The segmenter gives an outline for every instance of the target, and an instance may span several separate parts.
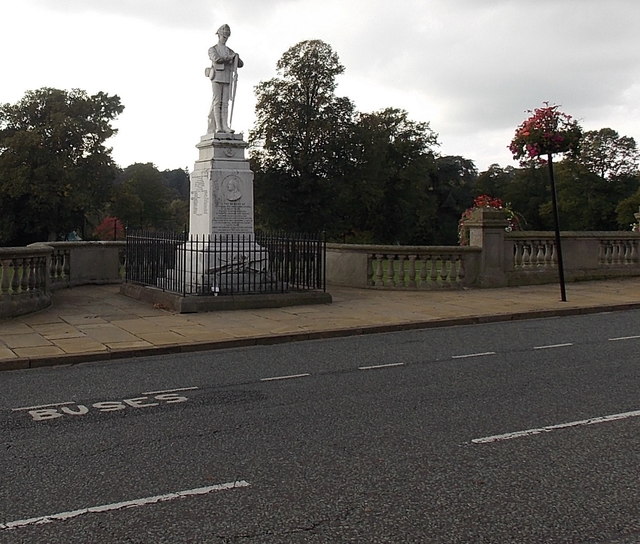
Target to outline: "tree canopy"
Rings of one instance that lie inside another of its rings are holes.
[[[425,243],[438,241],[437,214],[444,201],[451,203],[451,191],[436,191],[438,167],[434,150],[438,143],[436,134],[427,123],[412,121],[405,110],[390,107],[371,113],[358,113],[349,98],[336,96],[336,78],[345,71],[337,55],[329,45],[319,40],[299,42],[285,52],[277,64],[277,77],[257,85],[256,123],[250,135],[255,182],[257,223],[264,227],[301,231],[326,231],[330,239],[360,242],[399,243]],[[454,213],[461,213],[463,206]]]
[[[111,149],[105,147],[105,141],[117,132],[111,123],[123,110],[119,97],[100,92],[91,96],[79,89],[68,91],[48,88],[27,92],[19,102],[0,106],[0,241],[2,245],[22,244],[55,238],[68,232],[82,229],[86,215],[100,208],[108,198],[116,169],[111,157]]]

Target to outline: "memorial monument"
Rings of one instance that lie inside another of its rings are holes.
[[[217,30],[218,42],[207,51],[212,64],[205,69],[205,75],[212,83],[212,102],[208,117],[207,132],[196,146],[200,153],[190,177],[190,213],[189,230],[191,246],[188,250],[186,267],[192,286],[203,286],[212,292],[225,292],[235,284],[236,290],[245,291],[258,281],[264,283],[267,262],[266,252],[254,242],[254,228],[253,173],[244,152],[248,146],[241,133],[237,133],[231,128],[238,80],[238,70],[244,64],[239,55],[226,45],[231,32],[229,26],[224,24]]]

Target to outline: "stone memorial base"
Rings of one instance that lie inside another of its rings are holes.
[[[166,277],[158,282],[159,287],[168,288],[173,285],[181,285],[183,291],[189,294],[208,294],[213,295],[282,292],[289,288],[286,283],[275,279],[269,268],[268,252],[249,237],[245,239],[230,235],[222,235],[212,238],[188,241],[177,248],[176,268],[169,270]]]

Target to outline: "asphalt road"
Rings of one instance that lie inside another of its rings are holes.
[[[640,542],[640,467],[640,310],[583,316],[426,330],[1,373],[0,424],[1,500],[0,543],[295,543],[299,542],[418,543],[595,543],[626,544]]]

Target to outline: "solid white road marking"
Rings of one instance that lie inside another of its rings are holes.
[[[574,344],[572,343],[562,343],[560,344],[548,345],[538,346],[534,346],[533,349],[535,350],[548,349],[564,347],[572,346]]]
[[[64,402],[62,403],[57,403],[41,405],[25,407],[13,408],[12,411],[34,410],[37,409],[53,407],[70,405],[71,404],[76,404],[72,402]]]
[[[640,335],[635,335],[637,336],[616,337],[607,339],[610,341],[617,341],[635,339],[640,339]]]
[[[213,492],[251,486],[248,482],[241,480],[238,481],[204,487],[137,499],[121,502],[91,507],[82,509],[26,519],[13,521],[2,524],[0,522],[0,530],[13,529],[26,526],[48,523],[59,520],[63,521],[89,513],[96,513],[112,511],[127,508],[139,507],[144,505],[170,501],[190,496],[207,494]]]
[[[492,355],[496,355],[496,352],[490,351],[491,352],[471,353],[473,354],[456,355],[452,356],[452,359],[458,359],[476,357]]]
[[[164,390],[145,392],[140,393],[143,395],[153,395],[158,394],[176,392],[181,391],[185,391],[196,390],[200,388],[193,386],[195,387],[189,387],[179,388]]]
[[[358,367],[359,370],[368,370],[375,369],[392,367],[401,366],[405,364],[406,363],[399,362],[397,363],[392,363],[376,365]]]
[[[308,373],[304,373],[302,374],[289,375],[283,376],[269,377],[265,378],[261,378],[260,381],[269,381],[282,380],[291,379],[310,376],[310,374]]]
[[[597,424],[602,423],[636,417],[640,417],[640,410],[610,415],[565,423],[520,431],[474,439],[470,441],[475,444],[489,443],[508,440],[521,437],[544,433],[560,429]]]

